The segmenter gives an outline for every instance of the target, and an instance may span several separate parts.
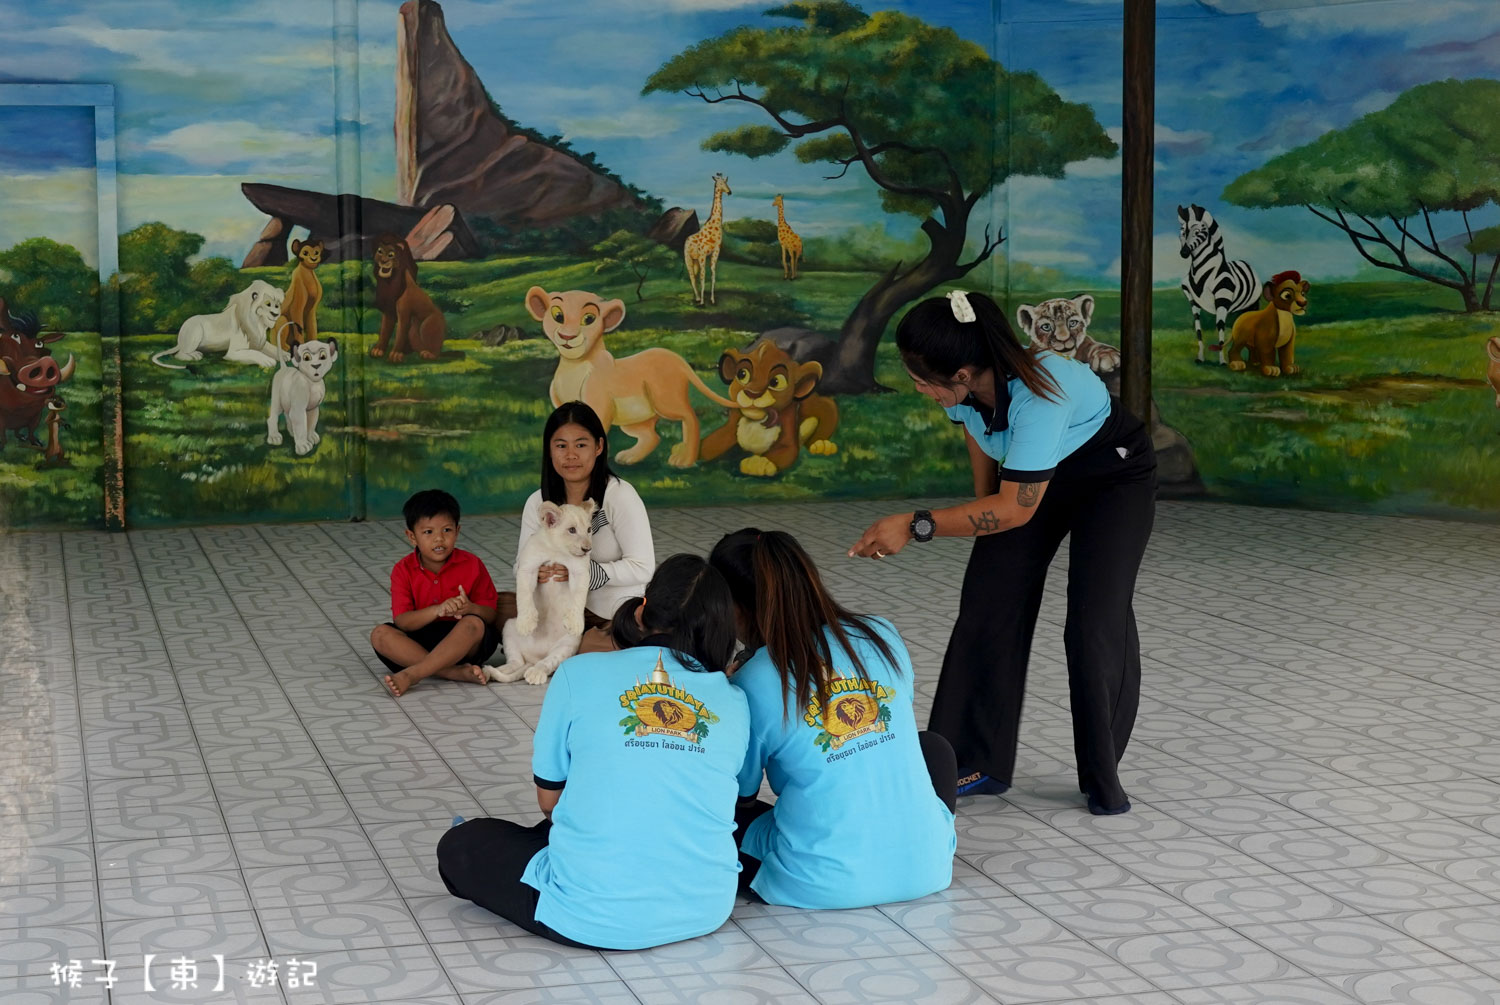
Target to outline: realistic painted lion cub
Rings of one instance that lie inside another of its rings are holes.
[[[526,293],[526,310],[539,322],[561,357],[549,389],[554,408],[574,399],[588,404],[598,415],[606,431],[616,424],[638,442],[614,455],[618,464],[635,464],[651,453],[661,440],[655,428],[659,418],[682,423],[682,442],[671,449],[668,462],[672,467],[689,467],[698,460],[700,424],[689,397],[690,384],[715,403],[732,408],[735,404],[714,394],[680,355],[663,348],[650,348],[618,361],[606,348],[602,336],[618,327],[626,317],[624,301],[578,290],[553,293],[535,285]]]
[[[517,616],[504,624],[502,635],[506,663],[498,667],[488,666],[483,669],[487,679],[505,684],[523,678],[530,684],[543,684],[559,665],[578,651],[585,624],[584,615],[590,580],[591,523],[596,504],[590,499],[582,506],[542,503],[539,513],[541,527],[524,543],[515,566]],[[568,580],[537,583],[540,566],[559,563],[567,568]]]
[[[813,393],[822,375],[822,365],[814,361],[799,364],[775,342],[760,338],[745,351],[730,349],[721,356],[719,369],[737,408],[730,408],[725,424],[704,438],[700,455],[706,462],[715,459],[737,444],[747,455],[740,462],[741,473],[767,478],[793,465],[798,458],[801,444],[806,443],[810,454],[829,456],[838,451],[831,438],[839,420],[836,402]]]
[[[1120,349],[1095,341],[1087,332],[1095,305],[1093,296],[1085,294],[1074,298],[1057,298],[1044,301],[1036,305],[1021,305],[1017,310],[1017,320],[1034,347],[1086,363],[1095,373],[1107,373],[1117,369],[1121,361]]]

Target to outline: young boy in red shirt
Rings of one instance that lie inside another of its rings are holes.
[[[394,565],[391,575],[392,620],[373,629],[370,640],[380,660],[393,672],[382,679],[387,687],[397,698],[417,682],[434,675],[445,679],[487,684],[481,667],[493,656],[501,637],[495,625],[498,594],[486,567],[477,556],[456,547],[461,509],[452,494],[431,488],[414,494],[403,507],[408,539],[415,550]]]

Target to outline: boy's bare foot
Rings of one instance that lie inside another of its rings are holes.
[[[394,674],[388,674],[383,677],[383,683],[395,697],[401,697],[412,685],[412,681],[404,670]]]
[[[473,664],[461,664],[436,671],[435,675],[449,680],[487,685],[489,681],[480,666]]]

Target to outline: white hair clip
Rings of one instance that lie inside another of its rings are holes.
[[[969,323],[976,321],[976,315],[965,291],[952,291],[947,294],[953,315],[961,323]]]

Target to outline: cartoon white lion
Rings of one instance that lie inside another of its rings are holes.
[[[185,321],[179,330],[176,347],[153,355],[152,362],[169,369],[187,369],[160,361],[168,355],[185,362],[202,360],[204,350],[223,353],[226,360],[256,364],[264,368],[274,368],[282,358],[276,347],[268,342],[267,333],[280,317],[284,293],[263,280],[253,280],[246,289],[231,296],[225,309],[217,314],[192,316]]]

